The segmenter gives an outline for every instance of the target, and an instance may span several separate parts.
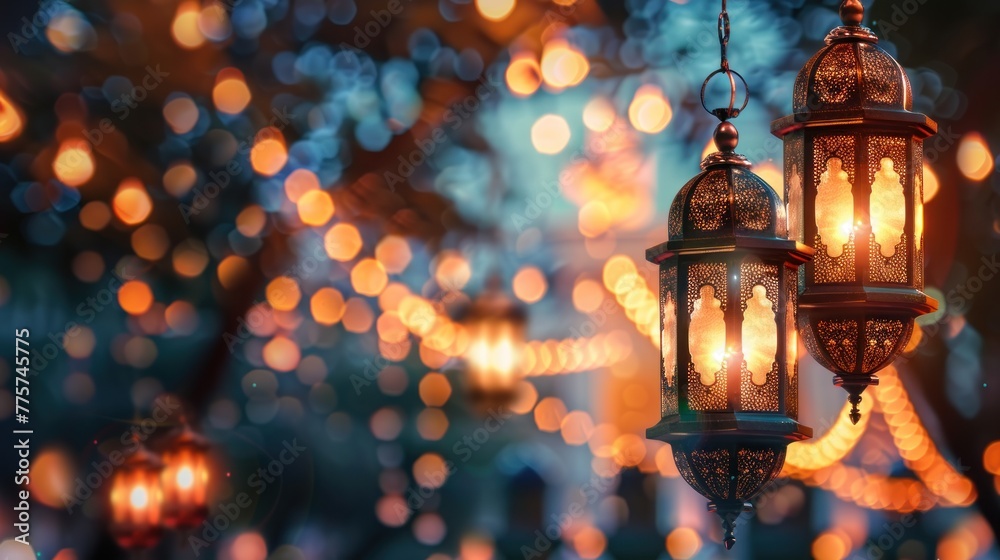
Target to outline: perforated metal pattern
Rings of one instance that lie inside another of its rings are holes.
[[[846,373],[852,373],[856,370],[858,330],[859,326],[857,320],[821,320],[816,322],[815,331],[817,343],[822,346],[826,354],[839,371]]]
[[[875,44],[864,42],[837,42],[823,48],[807,62],[797,76],[793,92],[793,106],[796,113],[840,110],[858,108],[912,109],[912,94],[906,74],[891,56]]]
[[[876,45],[868,43],[858,43],[858,47],[862,65],[865,99],[868,105],[888,108],[905,106],[908,86],[904,73],[897,63],[884,51]]]
[[[786,365],[786,372],[787,384],[785,398],[786,415],[794,419],[798,419],[798,366],[797,305],[797,274],[793,270],[786,268],[784,272],[786,276],[786,311],[785,315]]]
[[[735,499],[746,502],[751,500],[759,494],[765,486],[778,475],[784,462],[785,454],[785,448],[753,448],[743,447],[737,451],[737,469],[739,473],[737,484]]]
[[[728,410],[726,361],[724,361],[719,371],[715,373],[715,383],[706,386],[701,381],[701,374],[695,370],[694,363],[689,361],[687,368],[687,386],[688,408],[697,411]],[[721,303],[721,311],[726,312],[728,308],[727,281],[727,268],[725,263],[692,263],[687,266],[688,279],[687,294],[687,310],[689,318],[694,310],[694,303],[700,296],[701,287],[711,285],[715,291],[715,296]]]
[[[810,100],[813,104],[813,111],[822,111],[836,108],[858,100],[858,75],[850,70],[857,67],[857,61],[851,45],[846,43],[841,43],[825,48],[826,54],[820,58],[816,65],[811,89],[812,95]]]
[[[668,235],[669,239],[681,239],[683,235],[684,221],[683,215],[688,193],[695,183],[701,178],[701,173],[687,182],[679,191],[672,202],[669,212],[668,219]]]
[[[895,248],[895,254],[891,257],[887,258],[882,255],[880,246],[875,240],[875,236],[871,235],[869,246],[869,258],[870,262],[869,273],[870,281],[875,282],[905,284],[909,283],[908,275],[909,265],[907,243],[904,238]]]
[[[690,463],[697,477],[701,479],[709,493],[707,497],[717,500],[725,499],[730,496],[730,451],[726,449],[695,449],[690,452]]]
[[[867,374],[875,372],[884,367],[894,354],[896,349],[903,344],[903,336],[906,329],[903,321],[896,319],[868,319],[866,323],[866,346],[863,358],[862,371]]]
[[[786,236],[784,220],[778,220],[776,214],[775,194],[772,188],[756,175],[742,169],[733,169],[734,194],[736,217],[737,233],[749,233],[774,232],[779,236]]]
[[[765,287],[768,299],[773,303],[772,308],[776,315],[778,311],[779,292],[779,270],[778,265],[763,263],[749,256],[740,266],[740,278],[741,310],[746,311],[747,307],[747,302],[752,296],[753,289],[757,284]]]
[[[710,493],[700,480],[694,476],[694,472],[689,461],[687,452],[678,447],[673,447],[672,452],[677,469],[683,479],[696,491],[700,494],[711,499]]]
[[[707,171],[701,179],[693,186],[684,220],[687,229],[695,231],[710,232],[732,227],[729,192],[730,190],[726,170],[716,169]]]
[[[672,265],[662,265],[660,271],[660,284],[661,358],[661,412],[663,417],[678,414],[677,360],[677,334],[676,330],[677,298],[677,268]],[[674,305],[671,311],[669,301]]]

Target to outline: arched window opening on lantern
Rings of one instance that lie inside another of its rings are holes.
[[[874,237],[879,246],[882,256],[887,258],[895,255],[897,247],[904,238],[904,230],[906,219],[906,203],[903,188],[899,174],[895,172],[893,160],[889,158],[882,158],[873,184],[870,203],[871,213],[871,223]]]
[[[707,283],[699,288],[699,297],[693,303],[688,341],[691,360],[695,370],[700,376],[701,383],[706,386],[715,385],[717,378],[717,374],[723,367],[726,356],[726,323],[721,301],[716,297],[716,288]]]
[[[843,170],[843,162],[840,158],[834,157],[827,160],[827,166],[821,177],[817,187],[815,209],[816,224],[819,237],[826,248],[827,255],[833,258],[839,258],[844,252],[845,246],[850,242],[854,229],[854,199],[848,173]]]
[[[762,386],[767,382],[767,378],[773,369],[777,348],[777,328],[773,307],[774,303],[767,296],[767,289],[762,284],[755,284],[752,290],[752,295],[746,303],[742,325],[742,339],[744,359],[752,381],[755,385]]]
[[[676,306],[672,294],[668,292],[664,300],[662,315],[661,344],[661,353],[662,361],[665,367],[664,374],[665,381],[668,387],[674,387],[676,374],[675,364],[676,360]]]

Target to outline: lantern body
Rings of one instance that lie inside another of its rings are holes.
[[[647,437],[670,442],[679,473],[694,488],[710,500],[709,507],[723,518],[727,548],[735,541],[732,533],[737,517],[782,469],[787,443],[810,437],[812,430],[797,423],[796,306],[798,266],[809,259],[812,250],[785,237],[786,225],[782,202],[770,186],[751,171],[744,157],[726,151],[709,156],[702,165],[703,171],[681,189],[670,208],[668,242],[647,251],[648,260],[659,265],[661,329],[661,421],[647,431]]]
[[[110,493],[111,519],[110,527],[112,535],[120,546],[127,549],[146,549],[155,546],[163,535],[161,479],[162,465],[158,458],[141,446],[118,469],[113,476]]]
[[[468,345],[464,354],[468,370],[467,388],[469,396],[474,405],[484,410],[490,410],[508,405],[515,398],[518,384],[523,376],[523,357],[526,341],[526,314],[497,287],[491,287],[471,304],[462,321],[468,336]]]
[[[922,140],[936,132],[936,125],[924,115],[911,112],[912,100],[908,79],[900,65],[878,46],[876,36],[860,25],[860,4],[847,1],[841,11],[846,23],[829,34],[825,47],[811,59],[799,73],[794,90],[794,114],[774,122],[772,131],[783,139],[787,212],[791,238],[815,246],[815,259],[804,267],[800,277],[799,326],[806,348],[821,365],[835,373],[834,383],[845,388],[856,408],[850,415],[856,423],[860,416],[856,409],[862,390],[878,381],[875,374],[894,359],[909,340],[915,317],[936,309],[936,302],[923,293],[923,250]]]
[[[164,525],[171,528],[188,529],[199,526],[208,515],[209,449],[204,440],[185,425],[172,440],[162,453],[162,460],[164,467],[162,472],[163,512]]]

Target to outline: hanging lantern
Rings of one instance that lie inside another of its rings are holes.
[[[111,509],[111,533],[120,546],[127,549],[146,549],[155,546],[160,540],[162,533],[162,492],[160,482],[162,464],[157,456],[141,446],[116,470],[112,479],[110,495]]]
[[[162,472],[163,510],[164,525],[171,528],[188,529],[199,526],[208,515],[209,447],[204,438],[195,432],[185,423],[177,433],[169,442],[162,454],[164,468]]]
[[[468,371],[468,392],[470,400],[481,410],[491,410],[508,405],[514,400],[519,382],[523,376],[522,361],[526,337],[526,315],[523,309],[506,296],[500,288],[498,279],[493,278],[484,292],[468,308],[462,321],[468,336],[468,344],[465,354]]]
[[[742,513],[752,508],[751,500],[777,477],[783,465],[787,444],[811,437],[811,429],[798,423],[798,392],[796,326],[797,270],[811,258],[812,249],[787,238],[783,203],[774,190],[752,171],[746,158],[735,153],[739,133],[730,121],[743,110],[735,108],[737,78],[745,84],[741,76],[729,68],[726,56],[729,22],[724,1],[719,23],[723,65],[707,78],[701,92],[704,106],[706,86],[715,74],[723,74],[730,80],[730,106],[708,111],[721,119],[713,138],[719,151],[711,154],[701,163],[702,171],[681,188],[669,209],[668,241],[647,251],[647,259],[659,266],[661,335],[661,421],[647,431],[647,437],[670,442],[678,471],[687,483],[709,500],[708,507],[722,518],[725,547],[735,545],[735,524]]]
[[[844,25],[836,28],[826,37],[827,45],[808,61],[798,75],[793,93],[793,114],[773,123],[772,132],[783,139],[787,211],[790,237],[815,246],[816,258],[805,266],[800,281],[799,326],[806,348],[821,365],[835,373],[834,384],[847,390],[853,409],[849,415],[855,424],[861,418],[857,407],[867,386],[878,384],[877,372],[893,360],[909,340],[915,317],[935,310],[938,303],[923,293],[924,282],[922,141],[936,132],[936,124],[924,115],[912,112],[912,94],[904,69],[877,44],[878,38],[861,24],[865,10],[858,0],[845,0],[839,10]]]

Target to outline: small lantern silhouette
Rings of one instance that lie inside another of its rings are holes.
[[[861,24],[865,10],[858,0],[844,0],[839,11],[844,25],[836,28],[826,38],[827,45],[805,64],[796,79],[793,96],[793,114],[772,123],[772,132],[783,139],[786,194],[789,236],[816,248],[815,260],[805,266],[800,281],[799,326],[806,348],[821,365],[835,373],[834,383],[846,389],[853,407],[850,416],[854,424],[861,418],[857,407],[867,386],[878,384],[877,372],[894,360],[909,339],[916,317],[936,309],[937,303],[923,293],[924,279],[922,141],[936,132],[936,124],[924,115],[912,112],[912,95],[907,76],[899,63],[877,45],[878,38]]]
[[[526,342],[526,312],[502,291],[499,279],[494,277],[489,282],[486,290],[469,306],[462,319],[468,338],[468,345],[464,355],[468,369],[468,395],[473,404],[482,409],[489,410],[509,405],[515,398],[519,382],[523,376],[522,359]]]
[[[163,515],[164,523],[167,527],[179,529],[188,529],[196,527],[204,521],[208,513],[209,455],[209,447],[205,439],[194,431],[185,423],[169,441],[162,454],[163,469],[162,474],[163,506]]]
[[[787,238],[783,203],[771,187],[751,170],[748,160],[735,152],[739,134],[731,122],[722,122],[715,131],[716,151],[702,162],[703,171],[683,186],[670,207],[667,242],[647,251],[648,260],[659,265],[661,333],[661,421],[647,431],[647,437],[671,443],[677,468],[687,483],[711,501],[708,507],[722,518],[727,549],[735,544],[735,524],[742,512],[752,507],[750,503],[781,471],[788,443],[811,437],[812,429],[798,424],[798,393],[796,325],[797,268],[811,258],[812,249]]]
[[[110,528],[112,535],[120,546],[127,549],[136,550],[151,548],[159,542],[163,532],[162,513],[162,497],[161,480],[162,464],[156,456],[140,444],[137,450],[129,456],[114,474],[111,483],[110,500],[112,518]]]

